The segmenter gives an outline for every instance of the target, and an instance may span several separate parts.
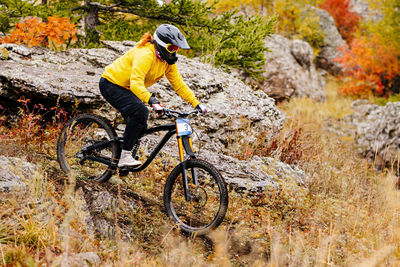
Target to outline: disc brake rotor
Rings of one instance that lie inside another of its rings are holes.
[[[199,209],[203,208],[206,204],[208,199],[208,196],[206,191],[204,188],[197,186],[197,188],[194,184],[190,184],[189,187],[189,189],[191,197],[191,204],[192,204],[194,208]]]

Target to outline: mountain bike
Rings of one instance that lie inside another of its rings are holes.
[[[195,110],[188,113],[165,109],[164,115],[175,122],[149,128],[139,136],[139,141],[132,150],[133,157],[137,156],[142,138],[151,135],[155,135],[160,132],[166,132],[153,150],[142,165],[134,168],[118,167],[118,163],[121,153],[123,138],[117,135],[116,131],[106,119],[100,116],[92,114],[80,114],[68,121],[61,131],[57,143],[57,159],[63,172],[78,178],[92,179],[99,182],[105,182],[118,172],[120,176],[126,175],[130,172],[138,172],[145,169],[153,160],[174,134],[177,138],[178,152],[180,162],[171,172],[168,176],[164,188],[163,199],[165,212],[182,231],[189,234],[203,235],[219,226],[225,216],[228,205],[228,194],[226,184],[222,176],[212,164],[197,158],[193,150],[192,137],[192,128],[188,117],[193,114],[200,114]]]

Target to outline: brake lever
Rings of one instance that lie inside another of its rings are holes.
[[[164,111],[164,115],[168,117],[169,118],[173,118],[174,117],[168,109],[165,109]]]

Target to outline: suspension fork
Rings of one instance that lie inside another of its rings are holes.
[[[184,191],[186,201],[190,201],[192,197],[189,190],[188,185],[187,175],[186,171],[187,167],[187,160],[195,158],[195,155],[193,151],[193,147],[191,137],[190,135],[185,135],[183,136],[179,136],[177,137],[178,143],[178,149],[180,161],[182,175]],[[191,172],[193,181],[193,183],[197,188],[198,184],[197,175],[195,169],[196,168],[191,168]],[[187,156],[185,159],[184,155],[184,151],[186,152]]]

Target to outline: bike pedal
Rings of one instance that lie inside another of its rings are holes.
[[[129,173],[129,167],[121,167],[119,170],[119,176],[127,176]]]

